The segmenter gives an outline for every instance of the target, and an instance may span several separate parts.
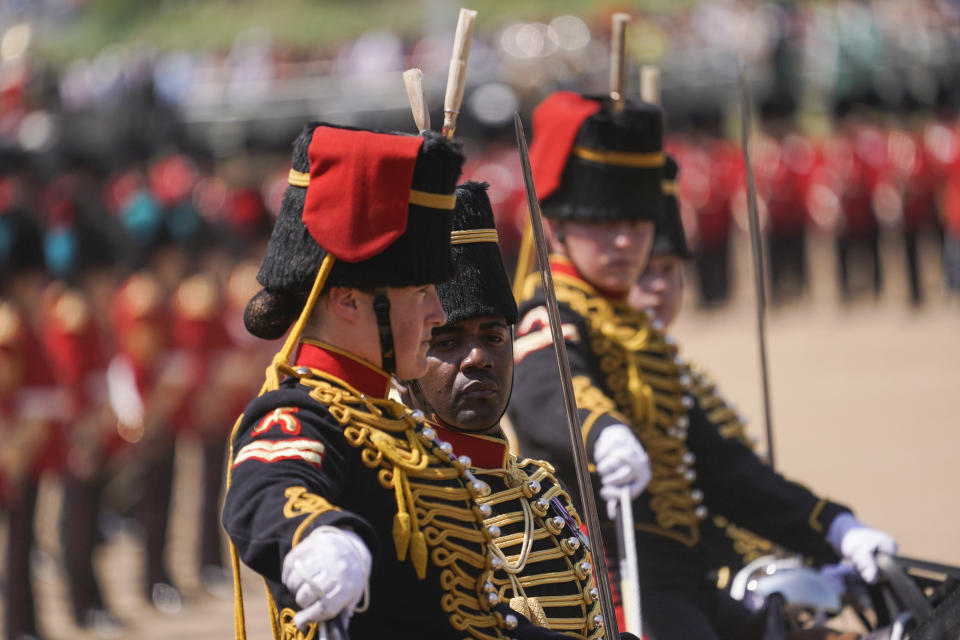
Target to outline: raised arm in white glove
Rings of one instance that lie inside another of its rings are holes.
[[[852,515],[848,513],[842,513],[835,518],[831,524],[827,536],[827,540],[842,557],[853,564],[862,578],[869,583],[875,582],[878,574],[878,568],[875,555],[879,552],[893,555],[897,552],[897,543],[889,534],[862,524]]]
[[[645,489],[652,476],[649,458],[643,447],[630,428],[622,424],[613,424],[603,429],[594,446],[593,456],[597,472],[601,480],[600,496],[606,501],[608,517],[612,520],[615,516],[621,488],[629,487],[631,497],[635,498]]]
[[[345,619],[349,618],[358,607],[361,598],[366,596],[373,558],[361,538],[352,531],[330,526],[321,526],[315,529],[285,556],[282,569],[282,581],[295,598],[301,609],[294,617],[294,623],[304,632],[308,624],[314,622],[324,622],[344,614]]]

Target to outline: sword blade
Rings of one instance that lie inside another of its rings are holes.
[[[642,637],[642,612],[638,562],[634,524],[634,516],[629,488],[624,487],[619,498],[619,507],[617,521],[621,544],[620,583],[621,600],[626,630],[638,637]]]
[[[751,129],[751,118],[749,97],[744,68],[741,64],[738,72],[742,130],[741,135],[742,151],[747,182],[747,196],[749,228],[754,270],[754,283],[757,302],[757,327],[766,441],[768,462],[771,468],[775,468],[775,460],[767,351],[766,346],[765,311],[766,307],[764,259],[757,202],[755,179],[750,154],[749,141]]]
[[[573,390],[572,377],[562,329],[542,221],[542,215],[536,193],[526,140],[519,114],[515,114],[515,127],[530,217],[550,326],[559,372],[569,435],[572,447],[576,473],[593,560],[595,582],[600,594],[606,638],[616,640],[619,636],[600,528],[599,519],[588,467],[588,460],[583,439],[577,406]]]

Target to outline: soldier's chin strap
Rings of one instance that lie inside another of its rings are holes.
[[[390,374],[396,374],[396,359],[393,336],[390,321],[390,302],[384,287],[374,288],[373,308],[376,316],[381,352],[381,368]]]
[[[436,416],[436,412],[427,398],[418,380],[414,379],[406,382],[407,389],[412,399],[419,409],[423,411],[428,416]]]

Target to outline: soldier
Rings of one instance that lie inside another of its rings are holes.
[[[581,542],[580,522],[567,494],[547,461],[521,460],[507,450],[509,445],[500,426],[513,386],[513,351],[512,328],[517,322],[517,308],[498,246],[498,237],[485,183],[469,182],[458,188],[452,238],[456,277],[436,286],[448,323],[432,330],[426,373],[410,385],[415,391],[410,399],[413,406],[426,412],[438,424],[433,428],[461,454],[469,456],[474,473],[491,487],[491,494],[479,500],[490,511],[484,523],[497,526],[501,533],[494,540],[501,562],[490,583],[503,600],[509,596],[510,605],[551,630],[585,638],[598,634],[593,618],[601,612],[590,570],[589,556]]]
[[[806,231],[808,215],[806,202],[810,176],[814,169],[816,157],[812,145],[794,129],[791,109],[782,105],[778,107],[768,99],[764,104],[764,124],[768,134],[754,138],[758,193],[765,203],[767,211],[765,237],[769,257],[771,298],[774,305],[798,299],[807,289]]]
[[[77,626],[92,627],[102,633],[116,632],[120,622],[106,607],[93,565],[94,548],[99,539],[98,518],[101,499],[111,470],[116,467],[126,446],[116,429],[117,419],[110,406],[107,395],[106,372],[112,349],[108,336],[109,304],[118,285],[118,268],[121,235],[115,221],[101,211],[85,209],[76,195],[76,186],[65,175],[51,187],[47,200],[48,223],[45,238],[45,255],[51,274],[59,278],[47,291],[48,308],[43,325],[43,341],[59,385],[68,394],[70,410],[66,433],[67,456],[64,474],[61,520],[61,540],[72,612]]]
[[[7,199],[0,209],[0,369],[0,435],[4,439],[0,451],[0,505],[7,514],[8,525],[4,563],[6,570],[4,590],[5,639],[39,638],[30,568],[31,557],[34,547],[34,526],[40,476],[61,462],[57,425],[63,409],[40,341],[34,328],[42,315],[40,296],[47,278],[44,267],[41,230],[29,212],[20,207],[8,176],[0,188]]]
[[[697,118],[699,126],[687,136],[690,143],[677,150],[677,157],[685,165],[688,178],[683,185],[683,194],[690,205],[696,221],[693,262],[697,276],[700,304],[705,307],[717,307],[727,302],[731,289],[730,245],[733,226],[733,198],[742,181],[742,162],[735,148],[720,135],[722,114],[718,108],[708,108]]]
[[[202,276],[196,278],[196,264],[211,240],[208,226],[186,197],[192,178],[185,160],[178,155],[156,162],[150,176],[154,192],[140,188],[127,197],[120,216],[138,252],[135,258],[136,271],[123,283],[112,306],[111,315],[118,351],[110,366],[108,380],[113,404],[127,439],[136,445],[129,449],[141,492],[136,501],[135,516],[143,531],[145,551],[145,596],[159,611],[173,615],[182,608],[182,596],[166,568],[166,554],[175,462],[175,442],[178,435],[191,427],[195,415],[191,401],[207,363],[207,345],[218,338],[216,287]]]
[[[836,137],[828,140],[824,150],[825,163],[834,175],[833,183],[840,201],[840,219],[836,229],[836,252],[840,290],[843,302],[851,302],[854,297],[854,284],[851,280],[851,270],[870,270],[874,297],[880,294],[882,287],[882,270],[879,242],[880,231],[874,204],[874,193],[878,180],[887,162],[886,140],[877,128],[865,121],[860,110],[849,114],[841,110],[839,114],[842,129]]]
[[[709,567],[702,542],[708,508],[788,547],[801,550],[821,561],[835,561],[839,554],[854,560],[867,580],[876,577],[875,550],[894,551],[890,536],[860,525],[846,508],[815,496],[771,471],[739,439],[723,437],[707,413],[714,407],[704,404],[672,341],[625,303],[629,291],[643,270],[652,244],[653,222],[662,209],[661,113],[654,106],[629,102],[621,112],[608,100],[587,99],[571,94],[553,94],[535,111],[532,159],[538,190],[553,237],[555,283],[587,448],[598,474],[594,484],[601,498],[613,499],[625,485],[634,497],[636,540],[645,616],[644,632],[653,638],[715,638],[749,634],[780,613],[771,609],[755,619],[731,600],[718,598],[715,587],[704,580]],[[556,425],[563,420],[542,295],[532,279],[527,285],[528,299],[522,303],[516,348],[517,378],[510,412],[524,453],[553,460],[562,480],[569,478],[572,466],[567,448],[557,437]],[[618,547],[608,519],[606,547],[612,555]]]
[[[266,579],[274,638],[312,638],[349,622],[354,637],[431,638],[524,638],[543,631],[502,603],[498,591],[484,588],[502,561],[492,542],[501,532],[484,522],[488,514],[480,501],[491,489],[422,416],[387,398],[391,372],[406,380],[424,374],[431,329],[446,322],[433,284],[453,275],[449,252],[450,218],[463,159],[458,145],[428,130],[422,138],[311,123],[295,142],[289,187],[257,279],[265,287],[249,303],[244,322],[254,335],[276,339],[297,321],[267,374],[266,392],[249,405],[234,430],[223,522],[241,559]],[[298,349],[292,366],[286,362],[294,347]]]

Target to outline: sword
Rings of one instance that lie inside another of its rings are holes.
[[[642,638],[642,620],[641,597],[639,582],[639,573],[634,526],[634,518],[632,506],[632,498],[628,487],[623,487],[619,499],[619,506],[617,521],[621,551],[620,564],[620,576],[621,600],[626,630]]]
[[[770,401],[768,362],[766,350],[765,329],[765,310],[766,306],[764,261],[757,203],[756,188],[749,147],[749,139],[751,128],[751,118],[749,97],[744,68],[741,62],[738,75],[739,83],[742,130],[741,134],[742,150],[747,181],[747,195],[749,228],[754,270],[754,281],[757,303],[757,327],[763,403],[768,462],[771,468],[775,468],[774,462],[775,458],[772,424],[772,413]]]
[[[572,376],[564,340],[542,221],[542,215],[536,193],[526,140],[519,114],[515,114],[515,126],[530,219],[549,319],[549,323],[559,371],[564,405],[579,489],[582,501],[588,536],[591,543],[588,548],[593,558],[595,582],[599,592],[602,615],[602,620],[594,620],[594,624],[604,624],[606,638],[616,640],[619,635],[601,534],[597,509],[589,474],[588,463],[572,382]]]

